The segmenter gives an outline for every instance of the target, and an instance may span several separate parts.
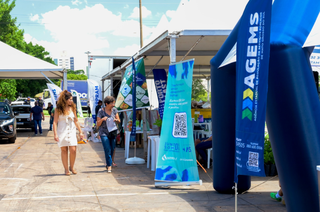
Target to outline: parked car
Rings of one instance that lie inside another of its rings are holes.
[[[18,97],[16,101],[12,102],[11,101],[11,105],[24,105],[24,101],[28,99],[25,97]],[[35,105],[35,101],[37,101],[33,98],[30,98],[30,103],[31,107],[34,107]]]
[[[31,107],[32,109],[31,105],[12,105],[11,107],[14,113],[15,112],[20,114],[17,116],[16,117],[17,124],[17,128],[31,128],[34,132],[34,122],[31,120],[30,119]]]
[[[15,143],[16,137],[16,120],[15,116],[19,115],[18,113],[14,113],[11,108],[9,104],[4,102],[0,102],[0,138],[7,138],[9,141],[9,143]]]

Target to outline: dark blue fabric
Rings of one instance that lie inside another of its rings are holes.
[[[270,35],[271,13],[272,0],[250,0],[241,18],[237,40],[237,52],[236,73],[237,77],[236,86],[236,135],[235,139],[236,149],[236,156],[235,161],[236,167],[235,182],[238,182],[237,175],[260,176],[265,176],[264,165],[264,144],[265,122],[267,96],[270,42]]]
[[[44,111],[43,110],[41,107],[37,106],[33,107],[31,110],[32,115],[33,113],[33,120],[40,120],[42,119],[42,115],[40,114]]]
[[[50,123],[50,128],[48,129],[52,130],[53,122],[54,118],[51,116],[50,115],[50,120],[49,125]]]
[[[218,52],[210,61],[211,67],[211,102],[215,102],[212,105],[212,131],[213,153],[213,188],[220,193],[229,193],[234,194],[234,190],[232,188],[234,185],[234,173],[235,151],[235,121],[236,77],[236,68],[235,63],[226,66],[219,69],[219,67],[235,44],[237,39],[239,23],[238,23]],[[251,176],[239,176],[238,187],[239,194],[240,193],[249,189],[251,185]]]
[[[271,143],[282,189],[285,195],[286,207],[288,211],[298,212],[305,211],[319,211],[319,198],[316,166],[320,164],[320,104],[317,91],[314,85],[314,80],[309,60],[303,48],[297,47],[281,45],[272,45],[271,50],[269,80],[269,85],[267,109],[267,124]]]
[[[132,94],[132,109],[133,113],[132,120],[132,127],[130,136],[130,140],[131,142],[136,141],[136,68],[134,59],[132,56],[132,74],[133,78],[132,79],[132,89],[133,87]],[[141,60],[140,61],[141,63]]]
[[[42,131],[41,120],[33,120],[34,122],[34,131],[36,135],[38,131],[37,127],[38,128],[39,126],[39,133],[42,134]]]
[[[105,158],[107,165],[107,166],[111,166],[112,164],[112,156],[115,148],[115,144],[116,140],[115,138],[113,139],[108,138],[108,136],[101,136],[101,139],[103,146],[105,154]]]
[[[161,120],[163,118],[163,114],[165,102],[166,93],[167,83],[167,75],[165,69],[153,69],[154,79],[155,86],[157,91],[157,95],[159,104],[159,112]]]
[[[212,141],[205,141],[207,142],[202,142],[196,145],[196,149],[200,155],[202,159],[206,162],[207,162],[207,155],[206,150],[210,148],[212,148]]]

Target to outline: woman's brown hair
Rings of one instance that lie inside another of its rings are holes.
[[[68,111],[66,111],[67,104],[68,98],[69,100],[72,96],[72,95],[69,91],[65,90],[61,92],[59,97],[58,100],[56,110],[57,110],[59,115],[61,114],[66,115],[68,115]],[[76,106],[72,101],[71,107],[74,114],[76,117]]]

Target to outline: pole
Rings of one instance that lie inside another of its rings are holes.
[[[143,44],[143,39],[142,24],[142,11],[141,4],[141,0],[139,0],[139,11],[140,25],[140,48],[142,48]]]
[[[237,188],[237,183],[235,183],[235,212],[237,212],[237,193],[238,195]]]
[[[67,71],[65,68],[63,71],[63,90],[67,90]]]
[[[105,80],[102,80],[102,99],[101,99],[103,102],[105,90],[104,89],[104,84]],[[97,114],[96,113],[96,115],[97,115]]]
[[[177,36],[175,35],[171,35],[170,38],[170,63],[175,63],[176,61],[176,40]]]
[[[92,52],[88,51],[84,53],[87,54],[88,65],[87,70],[87,75],[88,79],[90,79],[89,76],[90,68],[91,64],[90,66],[89,54]]]

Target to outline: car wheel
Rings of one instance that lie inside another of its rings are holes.
[[[9,138],[9,143],[15,143],[16,138],[16,134],[13,138]]]

